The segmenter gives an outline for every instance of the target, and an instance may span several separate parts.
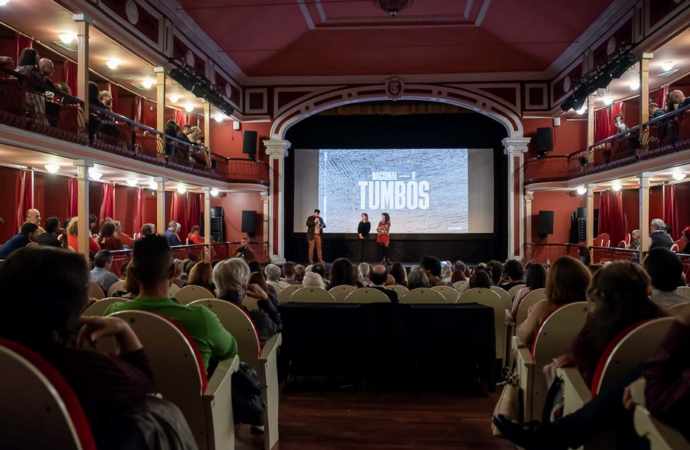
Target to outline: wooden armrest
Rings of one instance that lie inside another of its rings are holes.
[[[590,389],[585,382],[581,374],[577,368],[557,368],[557,374],[564,380],[565,398],[565,414],[571,414],[579,409],[592,399]]]
[[[633,402],[637,405],[641,406],[645,406],[645,385],[646,383],[644,378],[640,378],[634,382],[630,385],[632,397]]]
[[[532,368],[534,367],[534,362],[531,353],[530,349],[526,348],[522,347],[524,348],[518,348],[517,350],[518,358],[520,362],[521,365],[522,363],[525,367]]]
[[[266,344],[263,348],[259,359],[262,364],[274,357],[277,357],[277,352],[280,347],[282,343],[282,334],[278,333],[271,338]]]
[[[232,404],[232,376],[239,368],[240,361],[238,355],[233,358],[220,362],[209,382],[206,392],[202,395],[206,425],[206,437],[209,449],[226,448],[230,449],[234,448],[234,418]]]
[[[218,365],[211,378],[208,382],[208,385],[203,397],[208,397],[213,398],[222,390],[225,384],[230,382],[231,377],[239,368],[240,361],[239,356],[235,356],[234,358],[222,361]]]
[[[690,445],[681,433],[677,430],[664,424],[653,417],[645,407],[637,405],[635,409],[634,418],[635,429],[640,436],[647,438],[650,442],[652,450],[690,450]]]

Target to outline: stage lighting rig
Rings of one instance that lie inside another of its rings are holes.
[[[223,97],[218,88],[205,77],[200,75],[190,66],[183,60],[170,59],[170,62],[177,66],[170,71],[170,77],[183,88],[191,93],[198,98],[201,98],[215,106],[224,113],[229,116],[234,113],[234,109]]]

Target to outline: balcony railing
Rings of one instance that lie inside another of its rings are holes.
[[[587,148],[567,155],[547,156],[532,159],[524,163],[525,184],[547,182],[564,181],[632,164],[636,162],[690,149],[690,105],[681,109],[646,122],[647,134],[640,136],[640,128],[636,127],[598,142]]]
[[[89,105],[90,114],[88,124],[84,123],[83,101],[65,93],[53,86],[10,70],[0,68],[0,124],[27,130],[86,146],[102,151],[142,161],[195,175],[233,183],[269,184],[269,169],[267,164],[247,159],[232,159],[209,153],[206,147],[172,137],[125,117],[94,105]]]

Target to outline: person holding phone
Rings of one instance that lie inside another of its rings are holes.
[[[366,244],[369,239],[369,235],[371,228],[371,224],[369,221],[367,213],[361,213],[361,220],[358,226],[358,235],[360,246],[360,262],[366,262]]]

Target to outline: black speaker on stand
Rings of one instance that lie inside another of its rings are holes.
[[[256,151],[258,140],[258,136],[256,131],[244,131],[243,136],[243,153],[248,155],[249,159],[256,160]]]
[[[542,156],[553,150],[553,132],[552,128],[545,127],[543,128],[537,128],[537,132],[535,138],[535,145],[537,153]]]
[[[210,212],[211,232],[211,240],[218,242],[225,242],[226,238],[224,216],[224,211],[222,207],[212,207]],[[202,214],[202,223],[204,223],[204,214],[206,213],[205,210]],[[201,231],[201,235],[204,236],[204,228],[202,227]]]
[[[549,234],[553,234],[553,225],[554,211],[539,211],[538,230],[538,235],[540,239],[546,239]]]

